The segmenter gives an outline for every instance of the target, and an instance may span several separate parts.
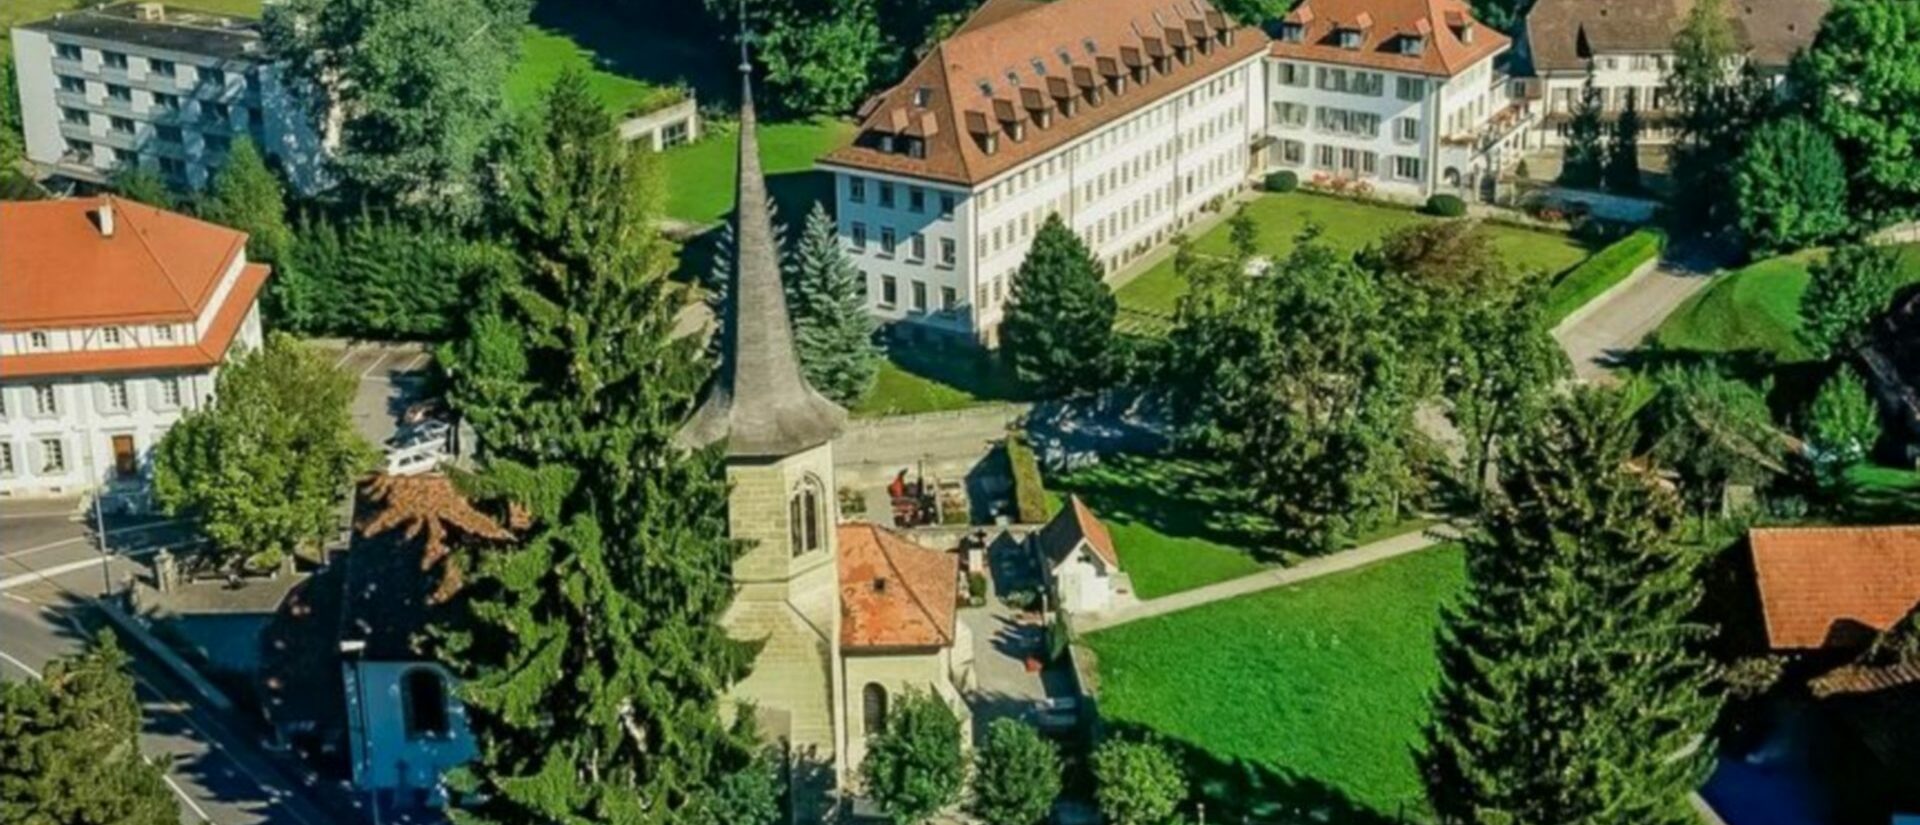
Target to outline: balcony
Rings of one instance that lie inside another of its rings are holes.
[[[1459,150],[1463,149],[1474,155],[1482,154],[1495,147],[1512,135],[1531,124],[1536,118],[1530,107],[1520,103],[1513,103],[1497,111],[1478,128],[1470,132],[1451,134],[1442,139],[1443,148]]]

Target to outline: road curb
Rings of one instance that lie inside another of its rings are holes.
[[[213,711],[226,712],[233,710],[234,704],[227,696],[180,656],[156,637],[139,621],[103,599],[97,604],[100,610],[124,636],[137,643],[203,699]]]
[[[1565,331],[1588,319],[1607,303],[1647,279],[1660,268],[1664,254],[1656,254],[1653,258],[1639,266],[1635,271],[1592,298],[1570,313],[1552,328],[1551,334],[1557,338]]]

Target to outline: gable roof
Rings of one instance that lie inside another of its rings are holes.
[[[162,347],[18,353],[6,359],[5,375],[11,379],[55,375],[103,374],[208,368],[223,363],[270,274],[270,268],[263,264],[247,264],[205,331],[193,343]],[[9,283],[1,275],[0,283]]]
[[[210,303],[221,278],[245,247],[246,233],[110,195],[62,200],[0,202],[0,281],[6,284],[6,301],[0,301],[0,324],[9,329],[23,329],[191,321]],[[96,223],[96,210],[112,207],[114,232],[104,236]]]
[[[1584,0],[1539,0],[1525,19],[1527,50],[1536,71],[1586,71],[1586,56],[1598,52],[1634,53],[1666,53],[1672,51],[1672,41],[1692,8],[1693,0],[1608,0],[1602,4]],[[1812,42],[1831,0],[1734,0],[1727,5],[1737,39],[1756,65],[1771,68],[1784,67],[1795,53]]]
[[[1464,0],[1306,0],[1282,18],[1284,23],[1303,27],[1302,41],[1273,40],[1270,54],[1279,57],[1449,78],[1466,70],[1511,45],[1508,37],[1476,20]],[[1358,48],[1344,48],[1337,44],[1337,30],[1359,30],[1362,38]],[[1404,37],[1424,37],[1426,46],[1417,54],[1404,54],[1399,45]]]
[[[956,556],[920,546],[896,532],[866,522],[849,522],[838,526],[839,559],[838,568],[841,596],[841,642],[843,649],[891,649],[945,647],[954,644],[959,564]]]
[[[1920,602],[1920,526],[1887,527],[1787,528],[1755,529],[1748,533],[1754,576],[1769,647],[1775,650],[1805,650],[1834,647],[1849,648],[1870,644],[1874,635],[1901,619]]]
[[[1064,560],[1084,541],[1110,568],[1118,569],[1119,561],[1107,528],[1092,512],[1077,495],[1069,495],[1067,505],[1035,535],[1040,550],[1055,564]]]
[[[955,33],[929,51],[899,84],[869,99],[860,109],[862,122],[854,143],[824,155],[822,163],[965,185],[981,183],[1265,51],[1267,38],[1256,28],[1235,25],[1205,0],[987,0]],[[1166,74],[1149,72],[1149,79],[1115,94],[1103,91],[1095,104],[1082,91],[1137,65],[1150,65],[1156,56],[1165,56]],[[882,135],[924,141],[924,158],[880,149]],[[995,135],[998,150],[988,155],[976,133]],[[1060,105],[1065,98],[1077,101],[1070,117]],[[1203,33],[1209,39],[1206,54],[1194,47]],[[1025,136],[1014,140],[1010,124],[1021,123]],[[1047,110],[1050,123],[1041,128],[1035,114]],[[1189,64],[1176,59],[1176,49],[1189,53]]]

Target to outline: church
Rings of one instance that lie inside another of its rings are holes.
[[[813,822],[828,816],[840,790],[853,789],[868,739],[884,726],[890,703],[907,690],[933,693],[953,707],[964,734],[972,729],[961,691],[973,686],[972,641],[957,615],[960,574],[957,556],[921,547],[890,529],[866,523],[839,523],[832,447],[847,413],[809,386],[801,371],[782,283],[778,244],[760,159],[749,69],[743,60],[734,256],[727,309],[722,320],[722,361],[701,405],[679,435],[689,448],[725,441],[730,533],[751,547],[733,566],[737,598],[723,622],[734,637],[764,643],[751,674],[732,689],[732,707],[753,709],[763,735],[786,744],[793,783],[794,822]]]

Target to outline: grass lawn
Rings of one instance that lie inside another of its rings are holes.
[[[1084,640],[1099,656],[1102,716],[1113,730],[1150,729],[1185,751],[1188,774],[1211,819],[1386,825],[1392,816],[1423,819],[1426,804],[1413,759],[1438,673],[1433,644],[1442,604],[1463,590],[1465,579],[1463,555],[1457,546],[1446,546],[1356,570],[1090,634]]]
[[[1777,363],[1794,363],[1809,359],[1796,337],[1800,327],[1799,306],[1810,279],[1808,267],[1821,253],[1811,251],[1759,261],[1728,275],[1681,306],[1657,331],[1652,339],[1663,349],[1712,354],[1750,353],[1766,356]],[[1920,281],[1920,246],[1908,246],[1903,249],[1904,275],[1907,282]]]
[[[1272,528],[1270,522],[1252,511],[1251,505],[1227,486],[1228,471],[1219,464],[1192,459],[1115,455],[1092,467],[1046,480],[1057,507],[1068,493],[1077,493],[1109,528],[1124,571],[1130,574],[1136,594],[1145,600],[1253,573],[1268,565],[1252,554]]]
[[[761,124],[759,133],[762,161],[772,194],[780,204],[782,220],[796,228],[804,218],[810,201],[826,196],[831,178],[811,171],[815,159],[849,140],[854,126],[843,121],[823,118],[806,121]],[[661,156],[668,178],[666,211],[669,217],[701,225],[721,220],[733,207],[733,192],[737,163],[737,131],[722,135],[713,135],[695,143],[670,149]]]
[[[849,411],[854,417],[876,417],[952,410],[992,403],[1023,400],[1029,397],[1008,366],[988,353],[970,351],[919,351],[903,348],[894,351],[883,361],[874,385]]]
[[[1295,246],[1295,237],[1311,222],[1323,228],[1322,239],[1343,252],[1358,250],[1397,229],[1435,219],[1417,212],[1341,198],[1296,192],[1266,195],[1248,203],[1248,211],[1260,228],[1261,252],[1277,258],[1286,256]],[[1501,256],[1519,266],[1554,276],[1587,258],[1588,250],[1576,240],[1562,235],[1491,224],[1484,226]],[[1147,270],[1117,292],[1121,305],[1151,312],[1172,313],[1187,285],[1174,274],[1171,257]],[[1228,226],[1224,223],[1194,241],[1196,252],[1226,256],[1231,250]]]
[[[544,98],[554,81],[569,67],[586,71],[592,91],[616,117],[647,111],[677,100],[681,92],[607,70],[597,54],[579,44],[565,32],[530,24],[522,36],[520,58],[506,81],[505,96],[508,109],[521,112],[533,108]]]

